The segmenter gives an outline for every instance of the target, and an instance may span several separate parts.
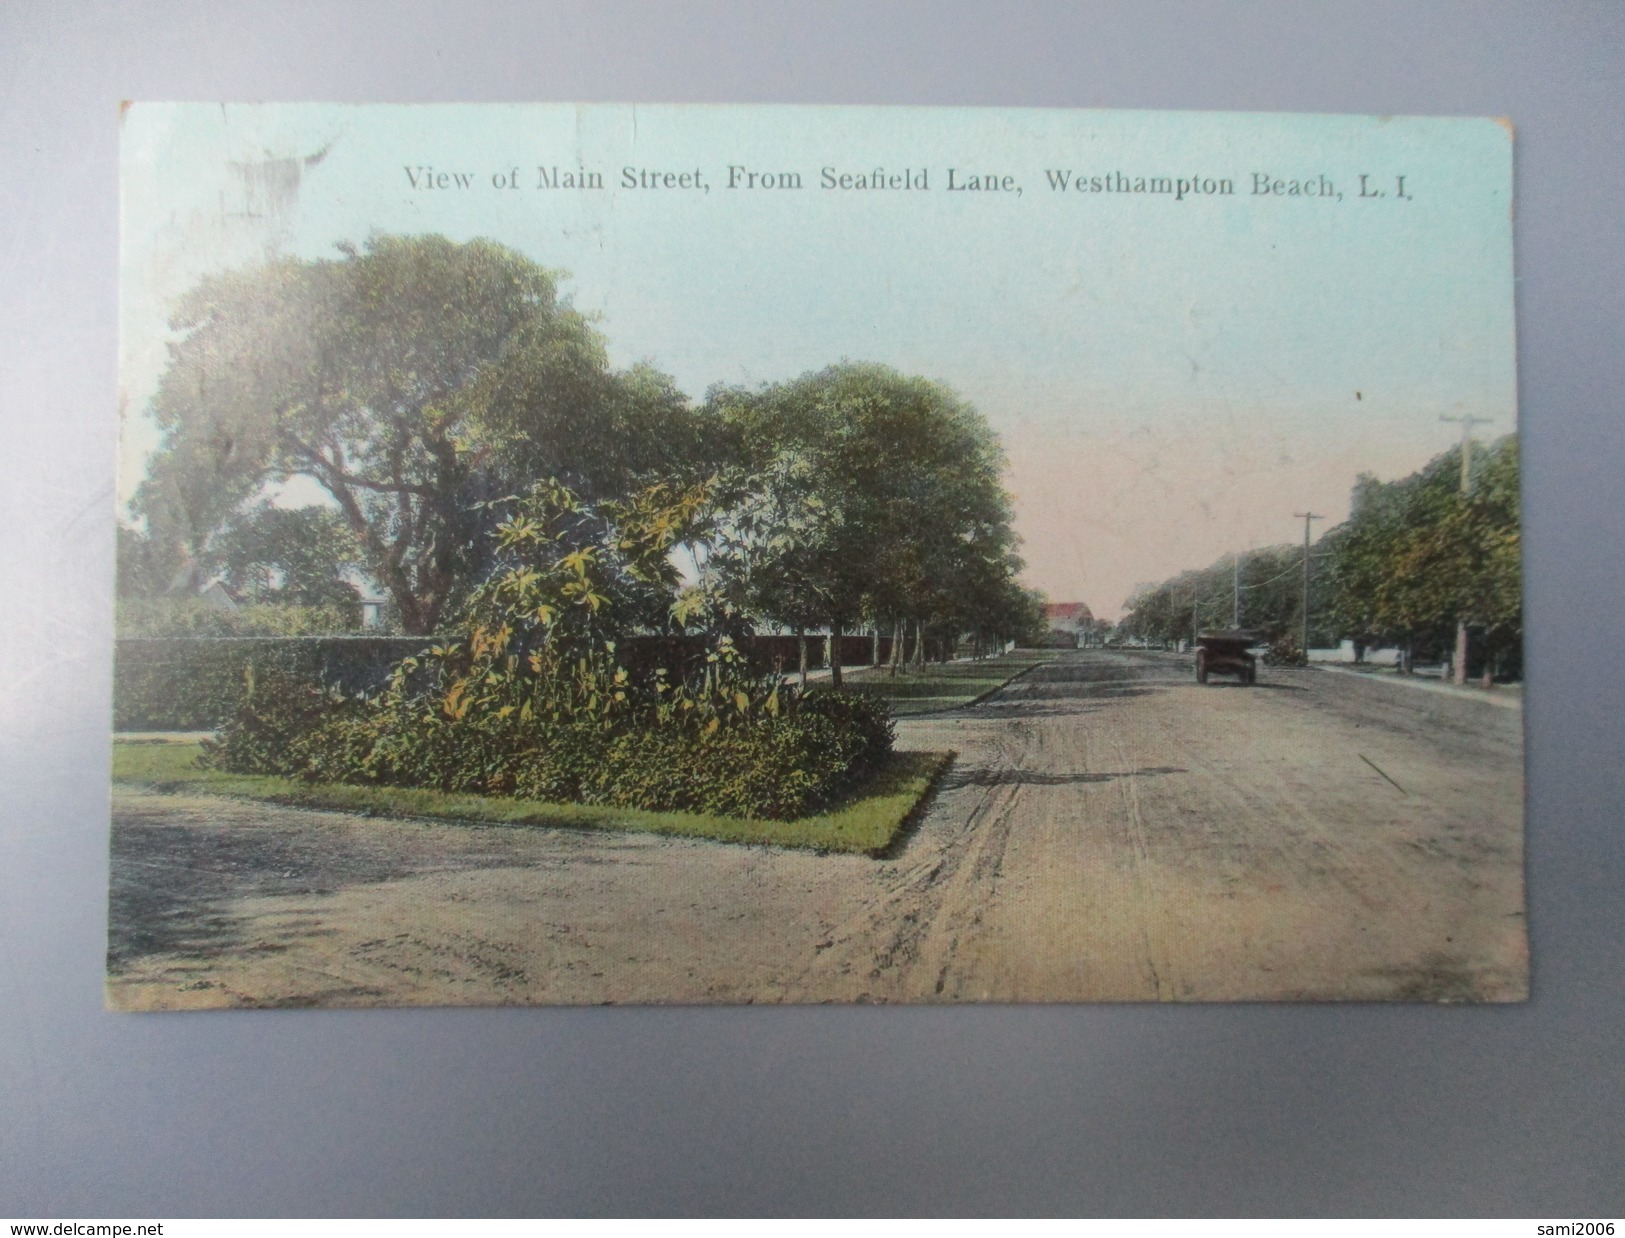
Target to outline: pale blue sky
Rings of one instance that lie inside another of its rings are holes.
[[[1453,441],[1440,413],[1487,415],[1496,434],[1515,428],[1510,132],[1490,120],[1015,110],[487,105],[387,106],[135,104],[123,123],[123,387],[127,407],[120,494],[130,493],[156,438],[143,412],[163,364],[167,306],[202,274],[280,252],[315,258],[376,231],[493,237],[571,276],[564,286],[578,307],[597,314],[617,363],[649,359],[696,397],[712,382],[778,381],[844,357],[882,362],[948,382],[980,407],[1006,443],[1031,584],[1113,615],[1131,587],[1242,548],[1301,537],[1292,513],[1308,506],[1340,519],[1356,473],[1404,474]],[[1045,172],[1232,179],[1234,196],[1054,192]],[[326,151],[285,198],[249,197],[243,166]],[[821,190],[823,167],[849,172],[927,170],[928,191]],[[710,191],[621,189],[624,166],[703,174]],[[1253,195],[1253,175],[1330,182],[1343,200]],[[728,165],[801,175],[801,190],[727,190]],[[537,190],[537,165],[601,172],[604,191]],[[1012,177],[1022,192],[947,192],[948,169]],[[470,173],[470,189],[413,189],[405,168]],[[1360,173],[1388,197],[1358,201]],[[517,167],[519,189],[492,186]],[[1392,197],[1400,174],[1412,200]]]

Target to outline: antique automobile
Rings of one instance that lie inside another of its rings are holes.
[[[1249,649],[1258,642],[1257,634],[1241,631],[1200,632],[1196,638],[1195,668],[1197,683],[1206,684],[1211,673],[1236,674],[1244,684],[1256,684],[1257,658]]]

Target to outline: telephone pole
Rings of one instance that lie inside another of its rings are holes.
[[[1314,520],[1324,519],[1323,515],[1305,511],[1293,515],[1304,520],[1303,578],[1302,587],[1302,642],[1301,646],[1306,666],[1309,658],[1310,596],[1311,524]]]
[[[1239,567],[1239,552],[1233,552],[1233,613],[1232,617],[1234,630],[1240,630],[1241,598],[1241,589]]]
[[[1469,414],[1460,416],[1441,415],[1440,420],[1445,423],[1460,424],[1462,428],[1461,446],[1462,450],[1461,463],[1460,490],[1463,495],[1470,492],[1471,431],[1474,426],[1492,424],[1492,419],[1479,417]]]
[[[1474,426],[1491,424],[1491,419],[1465,414],[1460,416],[1441,415],[1440,420],[1447,423],[1458,423],[1462,426],[1460,492],[1464,497],[1470,493],[1471,479],[1471,431]],[[1458,618],[1452,678],[1452,682],[1458,686],[1464,686],[1466,682],[1468,651],[1468,637],[1466,619]]]

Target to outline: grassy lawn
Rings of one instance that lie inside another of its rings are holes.
[[[632,831],[870,855],[882,854],[894,841],[953,758],[951,753],[894,752],[876,773],[819,814],[790,821],[769,821],[685,813],[663,813],[593,805],[555,804],[505,797],[446,793],[420,789],[306,783],[281,777],[231,774],[197,767],[197,741],[115,741],[113,748],[112,782],[165,792],[191,792],[260,800],[295,807],[397,817],[439,819],[460,822]]]
[[[846,677],[852,688],[884,697],[890,702],[897,716],[918,715],[970,704],[990,694],[1020,674],[1055,657],[1052,651],[1020,650],[983,661],[926,664],[918,673],[907,671],[892,678],[884,668],[851,668]]]

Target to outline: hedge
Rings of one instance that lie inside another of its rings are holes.
[[[190,731],[213,730],[228,720],[247,666],[282,669],[303,679],[334,685],[349,694],[374,692],[383,687],[394,665],[442,638],[406,637],[327,636],[323,637],[201,637],[121,638],[116,642],[113,704],[114,730]],[[707,650],[705,637],[636,636],[622,641],[618,653],[634,671],[662,666],[682,677]],[[756,635],[740,642],[757,668],[793,671],[798,665],[797,638],[791,635]],[[869,635],[847,635],[842,638],[843,665],[854,667],[869,665],[874,642]],[[824,667],[826,642],[822,634],[807,637],[810,668]],[[946,652],[939,641],[927,640],[927,655],[934,661]],[[880,637],[880,662],[888,661],[892,637]]]
[[[280,669],[298,676],[337,686],[349,693],[371,692],[383,687],[397,662],[426,648],[426,638],[338,637],[298,638],[123,638],[116,641],[113,702],[114,730],[213,730],[230,716],[248,665]]]

